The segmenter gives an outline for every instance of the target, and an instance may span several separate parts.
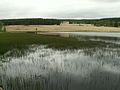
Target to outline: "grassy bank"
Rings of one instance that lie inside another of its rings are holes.
[[[78,41],[77,39],[73,38],[67,38],[63,37],[51,36],[41,35],[37,35],[29,33],[0,33],[0,54],[3,54],[9,50],[10,50],[14,48],[22,49],[20,48],[26,48],[27,45],[37,44],[40,45],[48,45],[48,47],[56,48],[61,49],[75,48],[73,49],[81,48],[88,48],[99,47],[103,47],[107,45],[108,44],[103,42],[97,41]]]

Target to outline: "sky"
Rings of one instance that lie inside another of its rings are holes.
[[[0,19],[4,19],[19,18],[64,18],[79,19],[92,18],[90,19],[97,18],[107,18],[116,17],[120,17],[120,0],[1,0],[0,3]]]

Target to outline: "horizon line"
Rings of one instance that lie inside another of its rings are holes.
[[[8,18],[0,19],[0,20],[4,20],[17,19],[59,19],[57,20],[61,19],[62,21],[62,19],[71,20],[85,20],[90,19],[88,20],[101,19],[105,19],[116,18],[120,18],[120,17],[107,17],[95,18],[59,18],[47,17],[18,17],[14,18]]]

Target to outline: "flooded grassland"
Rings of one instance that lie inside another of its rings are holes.
[[[44,38],[44,42],[43,44],[38,40],[41,43],[36,43],[33,39],[34,43],[23,43],[29,46],[27,49],[21,49],[13,48],[13,47],[3,54],[1,52],[0,59],[0,84],[4,89],[5,90],[120,90],[120,84],[119,86],[120,80],[120,52],[119,43],[120,45],[119,37],[114,37],[108,36],[110,37],[98,36],[76,35],[68,35],[77,39],[72,39],[67,38],[65,39],[60,39],[60,37],[52,36],[46,36],[51,44],[49,45],[45,39],[45,35]],[[70,48],[65,48],[68,46]],[[57,47],[58,48],[53,48],[53,47]],[[4,48],[3,46],[0,47]],[[5,40],[4,43],[5,45]],[[62,49],[59,48],[61,47]]]

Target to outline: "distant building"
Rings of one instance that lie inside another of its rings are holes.
[[[69,25],[69,22],[67,21],[65,21],[60,24],[62,25]]]

